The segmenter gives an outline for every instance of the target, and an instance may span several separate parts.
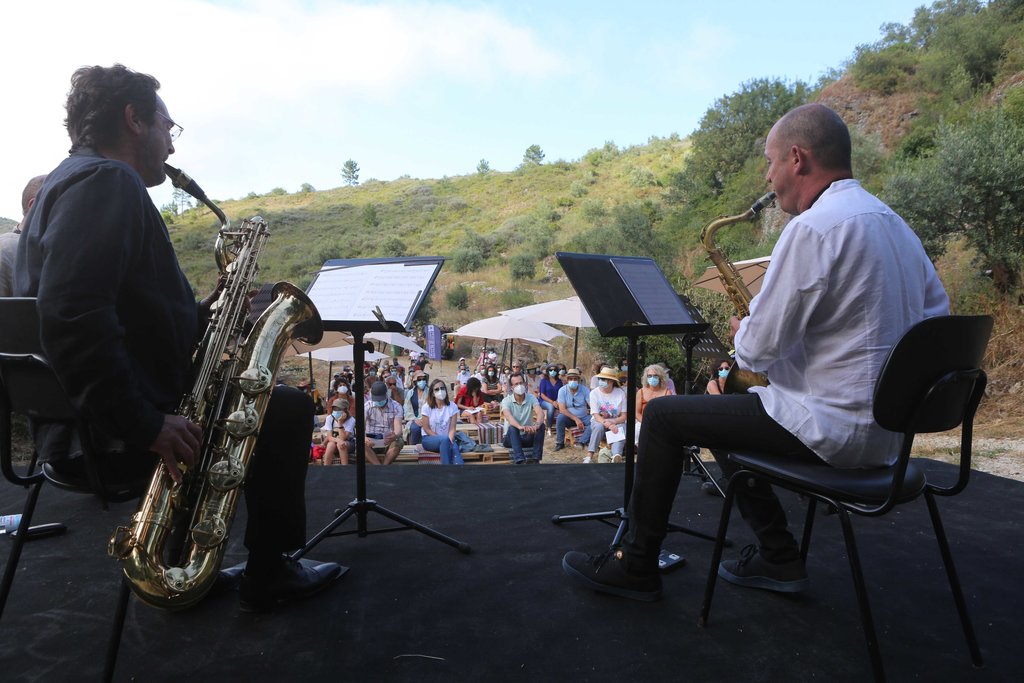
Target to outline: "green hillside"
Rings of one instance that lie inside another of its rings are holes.
[[[575,160],[544,161],[540,153],[511,173],[488,172],[433,180],[404,179],[290,194],[282,190],[221,204],[234,220],[259,213],[269,221],[273,236],[262,266],[267,280],[288,279],[303,287],[320,264],[328,258],[440,254],[448,258],[424,317],[449,328],[499,311],[572,293],[552,254],[559,250],[652,256],[679,290],[692,296],[721,335],[731,311],[725,298],[690,286],[709,263],[697,239],[701,227],[717,215],[740,213],[765,191],[763,139],[774,120],[795,105],[818,100],[836,109],[850,126],[854,144],[854,172],[863,183],[902,214],[921,237],[950,293],[955,313],[993,312],[998,326],[990,350],[990,387],[994,396],[1010,395],[1024,385],[1024,353],[1020,338],[1024,246],[1024,4],[1024,0],[941,0],[917,10],[910,24],[885,24],[876,43],[851,47],[850,63],[812,84],[756,77],[711,104],[698,126],[687,138],[652,138],[647,144],[621,149],[609,141]],[[199,290],[209,290],[216,277],[211,250],[215,231],[211,213],[202,207],[172,217],[171,233],[186,271]],[[768,254],[788,217],[772,208],[756,224],[736,225],[720,232],[720,245],[732,260]],[[583,360],[620,354],[617,344],[591,335],[585,337]],[[1019,400],[985,404],[1011,430],[1019,423]],[[680,350],[667,340],[651,339],[650,356],[681,364]],[[567,356],[564,345],[549,353]]]
[[[576,161],[526,164],[514,172],[490,172],[432,180],[406,179],[292,194],[281,192],[218,203],[233,221],[258,214],[268,220],[272,236],[260,265],[267,280],[288,279],[304,287],[318,267],[329,258],[413,255],[442,255],[449,258],[438,281],[433,300],[440,322],[454,326],[488,315],[507,305],[572,294],[551,255],[562,249],[587,249],[578,239],[590,231],[614,230],[624,206],[643,212],[660,211],[665,182],[682,166],[688,143],[671,137],[620,150],[610,141]],[[210,288],[217,277],[212,254],[216,219],[208,209],[200,207],[173,218],[170,230],[183,267],[193,283],[200,291]],[[467,287],[468,305],[464,311],[447,307],[443,295],[458,282]],[[514,280],[511,271],[518,258],[535,265],[535,274]],[[647,245],[636,245],[636,253],[646,253]]]

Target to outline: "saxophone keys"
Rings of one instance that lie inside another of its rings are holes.
[[[200,548],[207,549],[213,548],[223,542],[227,537],[227,525],[221,517],[217,516],[209,516],[200,521],[191,531],[191,535],[194,543]]]
[[[267,367],[260,365],[259,366],[249,367],[238,376],[235,379],[239,387],[246,395],[251,396],[257,395],[266,392],[272,387],[273,375]]]

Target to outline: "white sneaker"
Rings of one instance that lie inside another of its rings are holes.
[[[583,464],[589,464],[593,461],[591,455],[587,455],[583,460]]]
[[[615,463],[619,463],[623,462],[623,458],[622,455],[616,454],[612,456],[612,462]]]

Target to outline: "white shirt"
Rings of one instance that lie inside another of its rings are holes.
[[[883,363],[891,348],[910,327],[923,319],[949,313],[949,300],[917,236],[897,214],[851,179],[833,183],[808,210],[790,220],[776,244],[760,293],[751,302],[749,316],[742,321],[734,341],[740,366],[769,375],[770,386],[750,389],[759,394],[767,414],[831,465],[839,467],[874,467],[894,463],[902,436],[877,426],[872,413],[872,395]]]
[[[326,417],[324,425],[321,429],[322,432],[329,433],[340,428],[347,432],[349,436],[355,436],[355,418],[350,416],[339,426],[332,413],[328,413]]]
[[[443,404],[436,408],[432,408],[426,403],[421,406],[421,417],[426,416],[431,430],[438,436],[447,436],[452,416],[458,414],[459,410],[454,402],[450,402],[446,405]]]
[[[590,411],[592,415],[602,415],[611,418],[617,417],[626,410],[627,404],[627,398],[626,393],[621,387],[614,387],[609,393],[605,393],[602,389],[596,388],[589,393]]]

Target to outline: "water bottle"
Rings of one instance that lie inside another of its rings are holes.
[[[0,516],[0,535],[5,534],[13,533],[19,528],[22,517],[21,513],[20,514],[4,515]]]

